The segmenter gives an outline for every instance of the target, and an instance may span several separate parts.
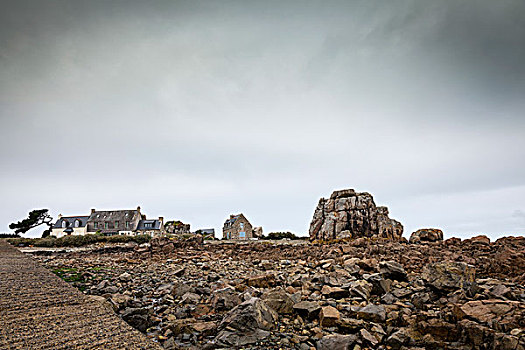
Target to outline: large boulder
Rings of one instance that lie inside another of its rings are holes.
[[[321,338],[317,343],[317,350],[349,350],[354,348],[353,345],[357,343],[357,338],[355,335],[351,335],[331,334],[332,335],[327,335]]]
[[[388,209],[385,207],[377,207],[371,194],[365,192],[361,193],[357,193],[352,189],[334,191],[329,199],[321,198],[316,209],[311,223],[309,232],[311,240],[330,240],[342,238],[347,239],[352,239],[365,237],[394,240],[396,241],[400,240],[403,232],[403,226],[399,222],[388,217]]]
[[[415,243],[415,244],[423,242],[432,242],[443,241],[443,234],[442,230],[433,228],[426,228],[424,229],[420,229],[412,233],[409,240],[410,243]]]
[[[266,338],[270,334],[268,331],[274,328],[278,317],[277,313],[272,309],[262,300],[254,297],[240,304],[230,311],[224,318],[218,327],[219,332],[214,340],[215,344],[226,347],[237,347],[255,343],[259,340]]]
[[[509,331],[515,328],[525,328],[525,303],[516,301],[508,301],[493,299],[488,300],[480,300],[470,301],[460,305],[455,305],[454,312],[458,319],[468,318],[495,328],[505,331]]]
[[[262,297],[266,304],[279,314],[289,314],[293,312],[293,308],[294,302],[290,295],[281,287],[279,287],[263,294]]]
[[[468,292],[475,284],[475,267],[462,262],[441,262],[427,265],[423,270],[421,276],[424,281],[433,288],[438,291],[447,293],[462,288]]]

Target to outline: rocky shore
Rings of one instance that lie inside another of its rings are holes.
[[[255,242],[248,244],[207,244],[197,241],[180,244],[166,240],[140,246],[130,244],[113,249],[74,251],[55,251],[33,255],[46,267],[87,294],[96,296],[128,323],[161,344],[165,349],[213,349],[217,348],[278,349],[525,349],[525,237],[507,237],[494,242],[480,237],[469,240],[452,239],[414,244],[403,242],[386,242],[358,239],[352,242],[327,245]]]

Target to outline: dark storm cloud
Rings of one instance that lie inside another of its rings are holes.
[[[199,226],[218,226],[230,212],[242,211],[269,230],[289,229],[304,234],[318,198],[337,188],[349,187],[374,192],[378,203],[390,206],[391,212],[411,230],[420,226],[438,226],[453,234],[487,233],[493,235],[524,233],[523,225],[513,213],[524,210],[525,108],[525,3],[521,1],[401,1],[287,1],[5,1],[0,16],[0,142],[2,210],[0,217],[4,226],[33,207],[51,207],[54,212],[80,214],[92,207],[134,207],[140,203],[152,215],[181,218]]]

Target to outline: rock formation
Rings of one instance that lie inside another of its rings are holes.
[[[432,242],[443,241],[443,234],[442,230],[438,229],[430,228],[426,228],[428,229],[420,229],[412,233],[409,240],[410,244],[411,243]]]
[[[310,240],[329,240],[343,238],[349,238],[353,239],[361,237],[370,237],[387,239],[392,240],[400,240],[403,232],[403,227],[401,223],[388,217],[388,207],[377,207],[373,199],[372,195],[366,192],[357,193],[352,189],[345,189],[347,190],[334,191],[329,199],[321,198],[315,211],[309,230]]]

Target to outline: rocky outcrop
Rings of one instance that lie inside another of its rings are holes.
[[[432,242],[443,241],[443,234],[442,230],[438,229],[431,228],[428,228],[424,229],[420,229],[412,233],[408,242],[413,243]]]
[[[377,238],[381,238],[395,241],[400,240],[403,232],[403,227],[401,223],[388,217],[388,208],[384,207],[377,207],[373,199],[372,195],[366,192],[357,193],[352,189],[347,189],[333,192],[330,199],[321,198],[316,209],[311,223],[309,232],[311,240],[353,239],[362,237]]]

